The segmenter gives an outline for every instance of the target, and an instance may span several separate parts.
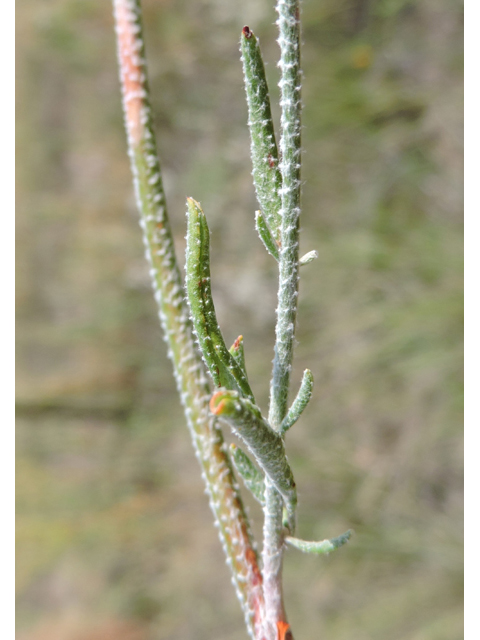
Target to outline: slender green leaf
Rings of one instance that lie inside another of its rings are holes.
[[[279,159],[270,105],[270,101],[264,66],[258,42],[253,32],[247,26],[243,28],[241,39],[241,50],[248,110],[254,183],[258,200],[270,228],[271,234],[276,241],[280,242],[280,232],[281,218],[280,214],[281,204],[280,190],[282,183],[281,174],[279,168]]]
[[[205,363],[216,386],[231,389],[237,389],[245,396],[254,401],[252,392],[244,372],[227,348],[217,321],[211,290],[209,246],[209,230],[205,216],[198,202],[188,197],[188,221],[186,259],[186,286],[187,296],[194,328]]]
[[[313,375],[309,369],[305,369],[300,387],[295,399],[280,426],[279,432],[283,436],[290,427],[298,420],[309,401],[312,395],[313,385]]]
[[[329,540],[325,540],[317,542],[310,541],[306,541],[293,537],[287,536],[285,539],[286,543],[298,549],[303,552],[320,555],[327,554],[345,544],[351,537],[353,533],[352,529],[337,537]]]
[[[279,247],[272,235],[264,216],[260,210],[255,212],[255,217],[256,229],[266,249],[278,262],[279,260]]]

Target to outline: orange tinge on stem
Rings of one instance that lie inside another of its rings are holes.
[[[124,104],[126,121],[130,144],[137,146],[142,137],[143,129],[141,114],[144,107],[145,95],[144,83],[145,79],[143,66],[144,62],[141,53],[141,42],[136,36],[134,25],[136,17],[133,13],[127,2],[116,2],[116,26],[118,42],[119,60],[122,87],[124,96]]]
[[[290,628],[290,624],[284,621],[278,621],[277,624],[278,636],[278,640],[290,640],[291,636]]]
[[[143,43],[140,24],[138,20],[140,8],[137,0],[114,0],[114,11],[118,44],[118,55],[126,125],[130,150],[135,151],[146,137],[146,129],[149,113]],[[256,554],[251,545],[248,528],[245,519],[240,516],[242,506],[238,501],[238,495],[231,481],[222,476],[217,482],[218,498],[224,505],[231,505],[229,528],[229,540],[234,550],[232,559],[234,564],[238,565],[238,572],[243,574],[248,587],[243,592],[252,615],[255,637],[259,637],[263,626],[264,604],[261,573],[258,564]],[[217,466],[225,466],[225,457],[223,451],[214,445],[211,452]]]
[[[209,404],[210,411],[215,415],[221,415],[225,401],[221,400],[217,405],[218,398],[222,396],[224,392],[219,390],[218,392],[214,393],[211,398]]]

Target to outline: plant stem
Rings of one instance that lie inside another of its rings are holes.
[[[267,640],[277,640],[277,622],[286,622],[286,615],[283,601],[282,578],[283,554],[284,537],[282,520],[283,502],[280,494],[266,478],[263,536],[262,558],[263,562],[263,586],[265,605],[265,629]]]
[[[281,199],[281,245],[279,265],[279,282],[276,333],[275,353],[271,389],[269,422],[278,428],[286,414],[293,349],[298,291],[298,270],[300,198],[301,187],[300,172],[301,150],[300,51],[299,0],[279,0],[277,4],[278,20],[280,35],[278,40],[281,50],[280,66],[281,78],[279,85],[281,90],[281,132],[280,147],[282,158],[280,166],[282,176]]]
[[[210,392],[200,355],[196,349],[188,309],[184,299],[182,282],[174,251],[173,239],[168,219],[151,115],[139,0],[113,0],[125,121],[131,163],[146,252],[161,322],[173,364],[175,377],[207,492],[239,600],[244,611],[247,627],[252,638],[260,640],[264,614],[262,580],[251,538],[249,525],[227,455],[222,435],[215,418],[209,414],[208,407]]]
[[[299,0],[278,0],[276,8],[278,15],[281,78],[279,84],[281,91],[281,131],[280,148],[281,156],[280,169],[282,177],[281,198],[281,239],[275,351],[270,394],[269,421],[272,427],[278,430],[286,414],[293,350],[298,291],[298,269],[300,197],[301,186],[300,173],[301,156],[300,43]],[[282,501],[275,488],[267,485],[265,499],[264,547],[262,552],[266,622],[270,640],[275,640],[279,623],[286,622],[282,590],[282,564],[285,533],[282,524]]]

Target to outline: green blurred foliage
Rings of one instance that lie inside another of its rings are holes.
[[[327,559],[307,557],[291,549],[286,556],[285,585],[287,608],[297,638],[347,640],[459,640],[462,636],[462,199],[462,4],[457,0],[304,0],[304,204],[302,250],[318,249],[319,259],[302,269],[294,385],[307,365],[317,379],[313,398],[300,422],[288,433],[288,451],[299,489],[299,535],[310,540],[331,537],[352,526],[357,533],[350,543]],[[243,623],[218,542],[170,372],[152,298],[133,198],[122,122],[110,4],[86,0],[26,0],[17,7],[18,191],[17,281],[18,497],[18,632],[20,640],[188,640],[245,638]],[[245,100],[238,48],[240,29],[247,23],[260,38],[274,100],[278,96],[273,1],[259,0],[234,3],[223,0],[146,0],[144,6],[153,101],[166,189],[179,256],[183,262],[186,195],[201,201],[212,229],[213,285],[219,319],[228,341],[243,333],[251,383],[262,406],[266,406],[272,351],[276,291],[275,266],[256,236]],[[260,533],[261,513],[248,497],[256,531]]]

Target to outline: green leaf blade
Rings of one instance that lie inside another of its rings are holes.
[[[248,109],[254,184],[258,200],[265,216],[275,241],[280,242],[281,208],[281,199],[280,192],[282,181],[279,165],[279,158],[270,106],[270,100],[264,65],[258,42],[254,34],[248,27],[244,27],[242,32],[240,48],[241,50]]]
[[[253,400],[253,395],[247,379],[245,373],[227,348],[217,320],[211,290],[210,265],[210,246],[209,230],[205,215],[199,204],[192,198],[187,199],[188,210],[187,214],[188,220],[186,258],[186,290],[193,324],[200,348],[206,365],[213,379],[215,386],[230,389],[237,389],[245,396]]]
[[[279,432],[283,436],[286,432],[300,417],[311,398],[313,387],[313,374],[308,368],[304,372],[300,388],[295,399],[280,426]]]
[[[261,211],[255,211],[255,219],[256,229],[268,253],[274,257],[277,262],[279,261],[279,247],[277,243],[273,237],[264,215]]]
[[[226,390],[220,390],[212,396],[210,403],[210,411],[225,421],[247,446],[258,464],[277,490],[281,494],[287,508],[290,532],[294,533],[295,513],[297,500],[296,487],[292,472],[286,457],[283,440],[279,434],[273,430],[261,414],[260,409],[246,398],[242,398],[238,392]]]
[[[328,554],[343,545],[346,544],[353,534],[353,530],[348,530],[348,531],[335,538],[325,540],[317,542],[303,540],[289,536],[285,537],[285,542],[290,545],[305,553],[320,555]]]

